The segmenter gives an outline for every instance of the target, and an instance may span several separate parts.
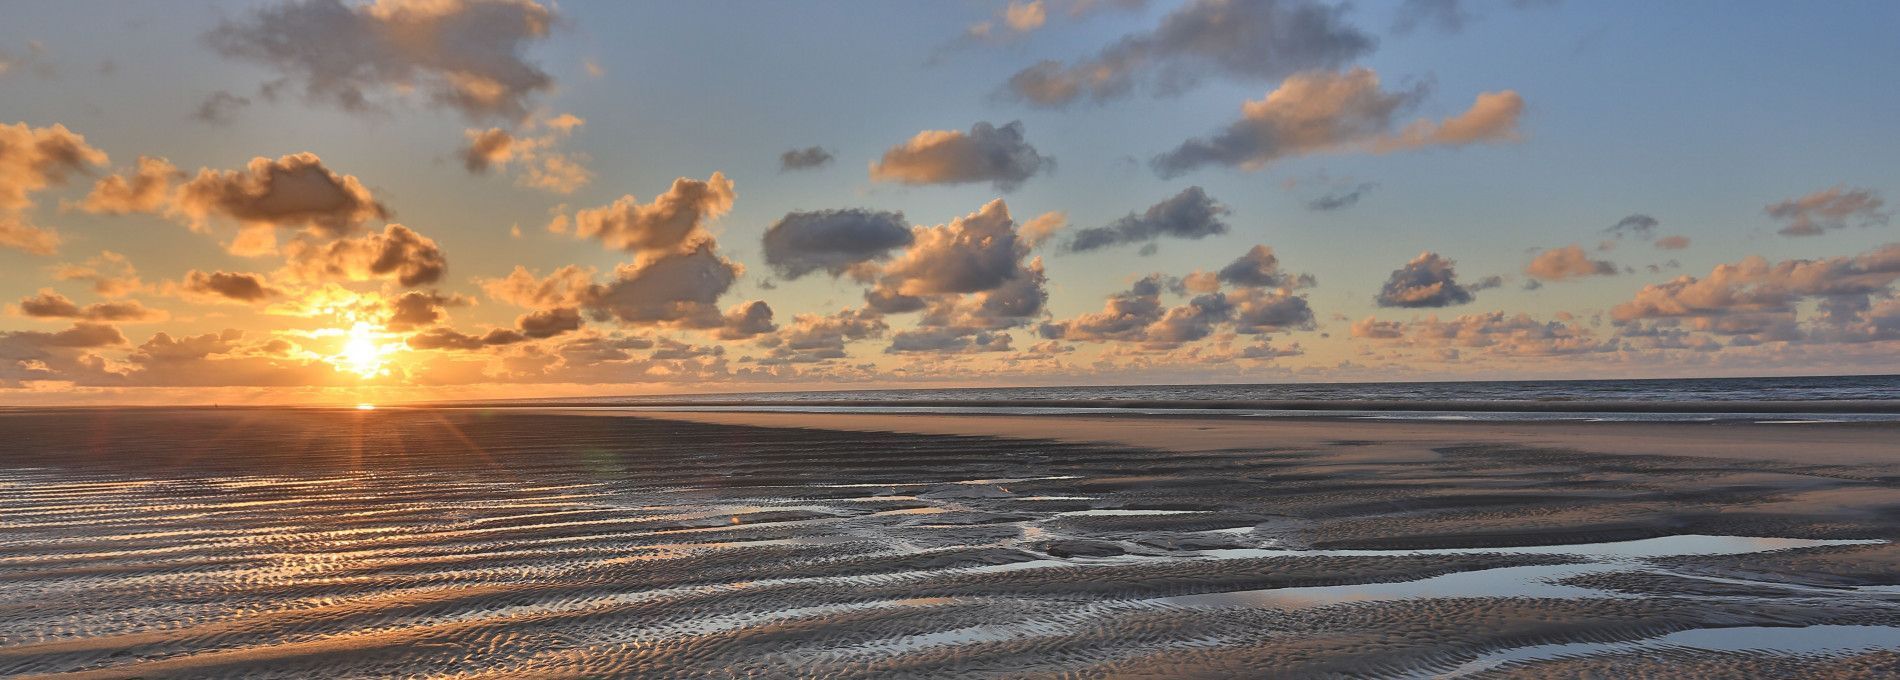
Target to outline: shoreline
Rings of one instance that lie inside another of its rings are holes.
[[[1790,426],[1735,422],[1608,422],[1375,420],[1319,417],[1261,418],[1130,414],[1092,415],[889,414],[733,411],[619,411],[548,408],[545,412],[606,417],[646,418],[741,426],[1053,440],[1075,443],[1105,443],[1181,452],[1196,452],[1250,448],[1330,448],[1344,441],[1372,440],[1371,448],[1407,451],[1409,458],[1432,455],[1431,449],[1486,444],[1570,450],[1605,455],[1638,456],[1680,456],[1790,462],[1813,464],[1874,465],[1900,462],[1900,445],[1895,444],[1896,427],[1889,423],[1812,423]]]

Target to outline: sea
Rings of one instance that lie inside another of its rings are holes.
[[[1215,415],[1219,416],[1449,420],[1665,421],[1698,422],[1740,420],[1763,423],[1900,422],[1900,375],[1824,376],[1660,379],[1229,384],[1011,387],[734,392],[486,401],[480,406],[522,406],[625,410],[656,410],[880,413]]]

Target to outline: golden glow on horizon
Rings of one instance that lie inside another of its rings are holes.
[[[359,403],[355,405],[355,410],[369,411],[374,410],[378,407],[371,403]]]

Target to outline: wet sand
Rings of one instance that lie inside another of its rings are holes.
[[[702,413],[615,415],[518,410],[232,410],[14,411],[0,423],[0,677],[1027,677],[1324,677],[1881,676],[1900,669],[1900,428],[1883,425],[1490,424],[1297,420]]]

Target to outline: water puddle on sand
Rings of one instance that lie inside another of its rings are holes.
[[[1886,541],[1869,539],[1839,539],[1835,540],[1701,535],[1678,535],[1618,542],[1512,547],[1397,550],[1334,549],[1330,550],[1287,550],[1267,548],[1206,550],[1199,553],[1205,556],[1223,558],[1254,557],[1470,555],[1478,554],[1555,555],[1572,555],[1603,560],[1617,560],[1706,555],[1732,555],[1801,548],[1880,544]]]
[[[1642,561],[1649,558],[1707,555],[1731,555],[1828,546],[1878,544],[1880,540],[1826,540],[1695,535],[1684,535],[1622,542],[1498,548],[1410,550],[1316,550],[1222,549],[1199,551],[1202,556],[1220,559],[1259,557],[1348,556],[1401,556],[1496,554],[1569,555],[1591,560],[1572,564],[1507,567],[1460,572],[1407,581],[1334,586],[1298,587],[1201,594],[1157,599],[1156,604],[1191,607],[1256,607],[1299,609],[1359,602],[1443,598],[1616,598],[1641,596],[1560,583],[1578,576],[1627,572],[1647,572],[1729,583],[1752,584],[1775,588],[1807,589],[1797,585],[1727,579],[1708,579],[1661,570]],[[1836,591],[1840,595],[1878,594],[1860,589]]]
[[[1830,656],[1900,648],[1900,627],[1840,625],[1818,625],[1803,627],[1743,627],[1692,629],[1631,642],[1547,644],[1516,648],[1492,653],[1443,673],[1432,673],[1424,677],[1457,678],[1495,669],[1514,663],[1642,652],[1676,651],[1744,653],[1750,652],[1802,656]]]
[[[1055,513],[1056,517],[1120,516],[1158,516],[1203,513],[1209,511],[1193,510],[1126,509],[1091,509]]]

